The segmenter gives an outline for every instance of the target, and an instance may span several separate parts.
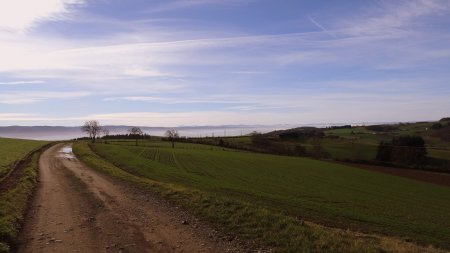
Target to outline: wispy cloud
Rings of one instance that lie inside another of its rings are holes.
[[[89,92],[78,91],[72,92],[52,92],[36,91],[34,92],[4,92],[0,94],[0,104],[32,104],[34,103],[52,99],[60,100],[69,99],[74,99],[91,95]]]
[[[48,48],[48,42],[44,44],[39,40],[27,38],[32,44],[22,41],[12,43],[6,42],[0,42],[0,52],[4,57],[0,61],[0,71],[10,73],[29,78],[54,78],[65,79],[69,76],[71,81],[78,80],[82,83],[89,81],[123,79],[149,77],[159,77],[178,78],[192,73],[187,69],[196,66],[225,66],[233,64],[259,64],[262,60],[271,61],[273,56],[261,54],[261,58],[247,57],[239,53],[240,48],[244,46],[272,47],[279,45],[288,45],[304,40],[308,34],[295,33],[289,34],[245,36],[184,40],[150,43],[122,43],[115,45],[104,45],[88,47],[77,47],[69,43],[56,41],[57,49]],[[173,71],[172,65],[181,66],[185,69],[176,68],[177,72]],[[230,49],[224,54],[225,47]]]
[[[171,41],[135,43],[130,42],[134,36],[141,36],[139,31],[134,31],[126,36],[122,34],[110,38],[118,44],[87,40],[81,45],[66,40],[46,38],[45,43],[39,38],[33,37],[17,38],[0,42],[0,53],[3,57],[0,61],[0,71],[24,78],[57,79],[85,87],[88,82],[93,89],[99,85],[103,90],[105,85],[100,83],[104,80],[119,87],[130,85],[151,86],[154,81],[142,82],[136,80],[130,81],[130,78],[164,78],[171,79],[170,83],[177,79],[187,76],[208,76],[209,72],[202,72],[193,68],[201,66],[219,69],[242,65],[244,70],[233,69],[234,74],[254,74],[258,72],[247,72],[249,68],[261,69],[266,73],[268,68],[273,73],[273,65],[294,65],[307,66],[323,64],[334,64],[338,66],[349,65],[359,66],[364,65],[378,69],[383,65],[402,60],[394,66],[408,66],[428,60],[433,55],[446,59],[444,54],[423,54],[427,51],[423,47],[426,39],[418,34],[411,39],[411,32],[405,33],[402,39],[409,45],[404,47],[398,40],[398,35],[382,34],[381,32],[376,36],[360,32],[356,37],[344,37],[359,31],[377,29],[381,31],[385,22],[372,20],[386,20],[394,14],[383,14],[384,16],[376,16],[368,21],[354,19],[352,23],[333,27],[332,31],[324,27],[314,19],[309,20],[330,36],[338,36],[343,35],[343,39],[323,39],[323,32],[315,32],[279,34],[241,35],[222,37],[213,36],[204,38],[188,39],[181,38]],[[434,4],[429,6],[429,10],[420,16],[437,10]],[[400,14],[411,19],[419,14],[412,15]],[[393,13],[400,7],[396,6],[395,9],[386,13]],[[397,43],[389,43],[393,39],[397,39]],[[155,39],[148,33],[147,38]],[[405,8],[410,9],[409,4]]]
[[[0,82],[0,85],[14,85],[31,84],[42,84],[46,82],[39,80],[24,80],[22,81],[12,81],[4,82]]]
[[[30,118],[35,116],[34,114],[16,113],[0,113],[0,121],[14,121],[24,119],[26,120]]]
[[[114,9],[115,1],[102,2],[80,16],[74,7],[85,1],[44,0],[35,2],[50,3],[46,10],[32,10],[27,14],[18,7],[10,7],[11,12],[27,15],[17,23],[11,15],[4,17],[5,8],[0,8],[0,103],[12,109],[14,104],[26,104],[63,99],[81,99],[89,95],[99,114],[73,117],[74,121],[97,116],[111,122],[135,120],[150,122],[152,116],[163,119],[168,115],[172,115],[171,124],[177,125],[191,122],[189,116],[205,124],[222,121],[221,116],[232,123],[254,123],[272,120],[293,122],[303,118],[306,122],[325,121],[329,118],[381,118],[379,111],[390,112],[383,120],[427,116],[425,109],[433,111],[431,104],[436,108],[448,108],[449,104],[444,99],[448,93],[448,61],[450,57],[450,35],[444,26],[450,10],[450,3],[445,0],[378,1],[378,8],[359,9],[350,15],[337,13],[305,11],[304,17],[287,17],[274,13],[270,20],[273,26],[267,26],[258,14],[230,21],[219,17],[215,21],[197,14],[195,21],[190,18],[203,8],[223,14],[253,1],[229,1],[207,0],[181,1],[161,1],[161,5],[151,6],[148,1],[130,2],[125,9]],[[297,27],[299,18],[310,21],[316,31],[307,31]],[[37,120],[57,120],[57,116],[43,115],[33,118]],[[273,8],[272,4],[255,2],[255,8]],[[27,84],[41,84],[33,88],[41,91],[25,91]],[[433,115],[449,113],[442,109],[437,109]],[[64,19],[64,23],[53,22],[47,27],[48,21]],[[135,112],[136,108],[144,110],[156,108],[149,112]],[[297,4],[302,1],[287,1],[286,5]],[[424,88],[427,84],[431,86],[429,94]],[[142,12],[147,6],[152,14]],[[158,111],[173,111],[166,115]],[[123,115],[114,112],[131,111]],[[94,31],[102,31],[103,35],[97,35]],[[102,4],[108,4],[108,8],[102,9]],[[352,110],[344,115],[338,112]],[[296,23],[296,27],[285,24]],[[42,108],[48,105],[41,102]]]
[[[180,9],[196,7],[208,5],[214,5],[223,7],[224,6],[233,6],[245,4],[246,3],[251,1],[249,0],[229,0],[225,1],[219,0],[177,0],[175,1],[168,1],[162,4],[157,5],[153,6],[152,7],[147,9],[145,12],[149,13],[162,12],[171,11]]]
[[[162,94],[155,96],[134,96],[112,97],[105,98],[104,101],[115,102],[125,101],[138,103],[154,103],[166,105],[192,105],[199,104],[220,105],[224,110],[235,111],[281,111],[277,109],[292,109],[324,111],[331,110],[345,110],[345,108],[355,108],[374,107],[380,103],[379,107],[387,108],[401,105],[416,109],[421,107],[420,103],[411,101],[419,100],[425,103],[428,101],[439,101],[444,102],[446,97],[450,92],[434,95],[429,90],[429,85],[436,85],[436,80],[397,80],[394,79],[390,80],[382,80],[365,82],[362,86],[360,81],[352,80],[331,81],[327,83],[309,83],[308,87],[316,86],[316,88],[297,88],[280,91],[273,91],[269,94],[260,93],[248,94],[250,93],[229,92],[225,94],[202,94],[202,96],[191,95],[174,98],[174,94]],[[420,96],[410,90],[418,91],[416,90],[423,90]],[[316,92],[317,89],[327,90],[327,92]]]
[[[103,101],[119,101],[123,100],[128,101],[149,102],[156,102],[167,101],[168,99],[160,97],[148,96],[127,96],[125,97],[112,97],[104,98]]]
[[[257,75],[268,74],[269,72],[270,71],[265,71],[249,70],[236,70],[234,71],[230,71],[231,74],[235,74],[250,75]]]
[[[349,23],[348,21],[342,23],[345,27],[344,32],[348,34],[357,36],[364,35],[371,35],[401,32],[402,29],[409,29],[410,26],[416,24],[415,20],[426,16],[443,13],[447,12],[450,8],[450,2],[446,0],[415,0],[411,1],[384,1],[379,3],[381,3],[377,12],[358,20],[354,20]]]
[[[126,66],[123,72],[124,75],[134,77],[165,77],[172,76],[171,74],[165,73],[162,72],[157,70],[147,69],[143,67],[135,65],[127,67]]]

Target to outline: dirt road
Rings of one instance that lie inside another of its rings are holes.
[[[116,181],[85,166],[69,153],[62,153],[63,150],[70,151],[70,146],[59,144],[52,147],[43,153],[39,162],[40,167],[39,184],[22,233],[19,239],[18,252],[240,252],[237,242],[220,237],[213,230],[198,222],[184,211],[168,203],[156,196]]]

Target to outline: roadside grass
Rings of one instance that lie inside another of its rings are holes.
[[[37,162],[40,154],[36,153],[32,157],[31,161],[24,170],[21,178],[17,185],[0,196],[0,253],[10,252],[10,247],[16,238],[19,232],[20,226],[23,221],[28,202],[32,194],[37,178]]]
[[[0,180],[12,169],[15,162],[19,160],[31,151],[36,149],[42,146],[47,142],[43,141],[27,140],[18,139],[0,138]]]
[[[342,219],[335,211],[340,208],[330,208],[333,204],[318,196],[306,195],[302,191],[290,192],[304,200],[295,202],[288,193],[293,185],[304,185],[308,180],[298,180],[295,170],[303,171],[305,177],[315,178],[314,184],[331,183],[326,178],[328,173],[326,169],[317,174],[314,170],[320,170],[320,165],[329,164],[302,158],[303,162],[311,162],[306,170],[297,167],[290,171],[282,167],[274,167],[270,161],[279,156],[267,156],[262,162],[269,166],[270,170],[265,170],[264,166],[251,168],[250,164],[240,168],[227,167],[232,171],[219,167],[215,172],[213,161],[220,164],[224,161],[219,157],[234,154],[246,154],[237,152],[198,150],[200,156],[212,158],[196,171],[181,172],[179,169],[174,171],[173,166],[186,166],[192,170],[198,166],[194,163],[198,158],[187,149],[162,150],[164,159],[160,160],[161,150],[144,154],[146,148],[96,144],[92,147],[114,163],[134,173],[130,173],[117,167],[93,152],[85,142],[76,142],[73,147],[74,152],[80,160],[89,166],[102,172],[151,190],[188,208],[200,216],[221,227],[223,231],[242,238],[256,240],[261,244],[272,249],[276,252],[444,252],[430,246],[422,247],[391,237],[360,233],[349,230],[330,228],[304,221],[299,217],[309,213],[305,218],[313,217],[312,213],[321,214],[331,221],[330,225],[335,225],[334,218],[351,223],[351,219]],[[345,166],[336,166],[340,168],[331,169],[332,178],[338,181],[329,188],[327,194],[331,194],[330,198],[337,197],[331,193],[339,188],[348,189],[358,196],[358,189],[352,189],[352,185],[346,186],[339,177],[339,170],[349,170],[357,175],[365,172]],[[233,157],[227,159],[239,162],[243,158],[245,162],[266,155],[250,154],[251,158]],[[208,182],[197,177],[189,177],[189,175],[205,175],[212,178],[216,177],[216,181]],[[188,152],[186,159],[178,159],[176,152]],[[243,178],[241,172],[247,172],[258,177]],[[443,244],[437,233],[441,232],[445,235],[446,231],[436,231],[429,237],[436,237]],[[319,185],[311,189],[309,193],[320,190],[325,185]],[[370,189],[364,189],[364,197],[371,197]],[[445,210],[449,210],[445,203],[441,218],[446,219]],[[238,180],[234,183],[226,174],[234,175]],[[390,200],[383,207],[385,211],[389,211]],[[450,193],[441,189],[445,194],[438,199],[444,199]],[[158,162],[143,157],[158,157]],[[260,189],[248,187],[255,184],[263,187]],[[307,209],[326,208],[321,212]],[[286,192],[282,197],[277,187]],[[233,189],[230,185],[236,187],[236,183],[243,188]],[[356,203],[347,203],[349,210]],[[177,158],[173,162],[167,154]],[[353,180],[362,180],[360,175]],[[213,152],[221,152],[219,156],[213,154]],[[222,181],[228,185],[216,184]],[[363,225],[365,221],[354,223]],[[378,173],[368,175],[377,177]],[[375,182],[368,181],[364,183],[372,184]],[[300,159],[287,157],[282,159]],[[280,184],[280,175],[284,175]],[[302,189],[314,186],[311,184]],[[425,233],[427,229],[420,231]]]

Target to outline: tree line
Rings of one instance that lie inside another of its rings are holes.
[[[86,134],[87,134],[92,143],[95,143],[97,139],[105,139],[106,144],[108,139],[115,139],[124,137],[128,139],[135,139],[135,145],[138,146],[138,140],[150,137],[148,134],[143,132],[141,128],[136,126],[132,127],[127,130],[128,134],[126,135],[110,135],[110,131],[106,128],[101,126],[97,120],[90,120],[85,122],[81,128],[81,131]],[[172,144],[172,148],[176,147],[175,146],[175,141],[179,139],[179,132],[175,129],[169,129],[165,132],[165,136]]]
[[[425,163],[426,159],[427,151],[425,146],[425,142],[423,138],[419,136],[398,136],[400,137],[395,137],[390,141],[383,141],[379,143],[376,160],[383,162],[387,162],[400,164],[407,165],[420,165]]]

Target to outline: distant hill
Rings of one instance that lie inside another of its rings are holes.
[[[83,136],[80,130],[80,127],[74,127],[52,126],[8,126],[4,127],[0,127],[0,136],[3,137],[13,138],[30,139],[53,140],[65,139],[69,139]]]
[[[176,127],[181,136],[191,137],[232,136],[236,136],[247,135],[253,132],[265,133],[269,136],[277,136],[284,133],[298,132],[302,133],[306,132],[317,131],[321,132],[334,126],[346,126],[346,123],[341,124],[337,123],[322,123],[318,124],[312,124],[296,125],[287,125],[283,124],[273,125],[232,125],[210,126],[180,126]],[[0,137],[28,139],[45,140],[65,140],[77,138],[86,136],[81,131],[79,126],[74,126],[70,127],[64,126],[0,126]],[[172,127],[149,127],[141,126],[142,132],[155,136],[163,136],[166,130]],[[121,125],[107,125],[102,127],[109,129],[111,135],[118,134],[124,134],[133,126]],[[356,126],[367,125],[367,123],[351,123],[352,126]],[[394,124],[396,123],[382,122],[373,124]]]
[[[4,127],[0,127],[0,137],[45,140],[64,140],[77,138],[85,136],[81,131],[79,126],[72,127],[58,126],[6,126]],[[233,136],[244,135],[254,131],[266,133],[277,129],[290,128],[287,126],[262,126],[240,125],[225,125],[223,126],[184,126],[176,127],[181,136],[195,137],[216,136]],[[170,127],[141,127],[142,131],[145,133],[156,136],[163,136],[165,132]],[[111,135],[127,133],[127,130],[132,127],[123,125],[119,126],[108,125],[103,127],[108,129]]]

